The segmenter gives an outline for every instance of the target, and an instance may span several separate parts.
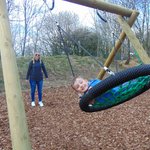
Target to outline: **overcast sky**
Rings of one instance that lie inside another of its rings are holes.
[[[93,8],[86,7],[82,5],[80,5],[66,1],[62,0],[54,0],[55,4],[55,6],[53,10],[52,9],[52,13],[57,13],[61,11],[70,11],[76,13],[78,16],[79,14],[80,20],[81,20],[83,24],[85,24],[89,26],[92,26],[93,24],[92,14],[93,12]],[[52,0],[46,0],[46,2],[49,6],[51,9],[52,4]],[[16,2],[21,3],[24,1],[22,0],[15,0]],[[38,0],[38,3],[42,4],[43,2],[43,0]]]
[[[55,7],[53,11],[52,12],[54,11],[55,14],[55,12],[64,11],[70,11],[75,13],[79,15],[79,16],[82,21],[83,22],[87,24],[87,22],[89,27],[91,23],[92,25],[93,23],[91,16],[93,11],[93,10],[94,9],[90,8],[80,5],[66,1],[62,0],[55,0]],[[52,1],[50,0],[49,0],[50,2]]]

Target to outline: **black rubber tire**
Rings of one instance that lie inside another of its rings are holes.
[[[118,103],[118,104],[101,107],[93,107],[89,106],[89,102],[93,99],[94,99],[107,91],[115,87],[133,79],[135,79],[139,77],[150,75],[150,65],[144,65],[146,64],[142,65],[127,69],[117,73],[113,76],[111,76],[103,80],[98,84],[92,88],[85,94],[81,97],[79,104],[79,105],[81,109],[82,110],[86,112],[94,112],[103,110],[117,105],[131,99],[132,98],[142,93],[150,88],[150,84],[147,85],[137,93],[131,97],[127,98],[129,99],[122,100],[122,102]]]

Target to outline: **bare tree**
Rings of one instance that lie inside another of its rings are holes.
[[[42,7],[43,4],[40,5],[36,0],[25,0],[23,1],[23,5],[20,9],[21,13],[22,16],[23,14],[23,24],[21,24],[23,27],[23,29],[21,29],[21,55],[24,56],[25,54],[27,44],[31,43],[30,42],[30,37],[29,35],[35,25],[36,21],[38,20],[37,17],[39,17],[41,13]],[[35,51],[34,49],[33,51]]]
[[[12,11],[13,11],[15,6],[14,1],[15,0],[6,0],[7,6],[7,10],[9,15]]]
[[[58,14],[52,14],[47,16],[43,22],[43,25],[41,29],[40,39],[41,45],[41,49],[47,53],[52,55],[55,54],[61,54],[62,52],[61,47],[60,49],[61,45],[60,33],[58,31],[58,24],[61,29],[62,29],[61,32],[63,32],[64,39],[65,38],[67,38],[65,34],[64,33],[71,34],[79,25],[79,19],[78,15],[75,14],[70,12],[61,12]]]
[[[115,21],[116,17],[114,14],[113,14],[105,12],[98,10],[96,10],[95,13],[93,20],[94,18],[94,25],[93,27],[96,31],[97,36],[98,40],[97,47],[97,53],[98,55],[96,56],[100,56],[100,55],[106,58],[114,45],[114,40],[118,39],[117,38],[118,33],[120,32],[120,28],[116,20]]]
[[[150,55],[150,46],[149,42],[150,43],[149,39],[150,31],[150,8],[149,10],[150,4],[150,0],[111,0],[115,3],[117,3],[124,6],[125,7],[138,10],[140,13],[133,27],[134,30],[138,37],[140,41],[143,45],[148,54]]]

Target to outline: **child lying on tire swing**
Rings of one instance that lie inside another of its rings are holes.
[[[78,93],[79,97],[80,97],[87,92],[89,92],[87,91],[96,85],[100,82],[102,81],[99,79],[92,79],[88,81],[88,80],[81,77],[78,77],[74,78],[74,79],[71,86],[72,86],[73,89]],[[111,100],[114,100],[114,96],[116,93],[116,96],[119,90],[119,86],[113,88],[107,92],[104,93],[90,102],[89,104],[91,105],[95,103],[95,101],[100,102],[105,101],[106,97],[107,98]],[[123,83],[122,86],[127,87],[128,82],[130,82],[130,81]],[[136,82],[136,80],[135,78],[132,82]]]

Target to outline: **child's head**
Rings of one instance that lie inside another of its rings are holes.
[[[88,89],[88,80],[84,79],[81,77],[77,77],[73,80],[72,87],[75,91],[79,93],[83,93],[87,91]]]

